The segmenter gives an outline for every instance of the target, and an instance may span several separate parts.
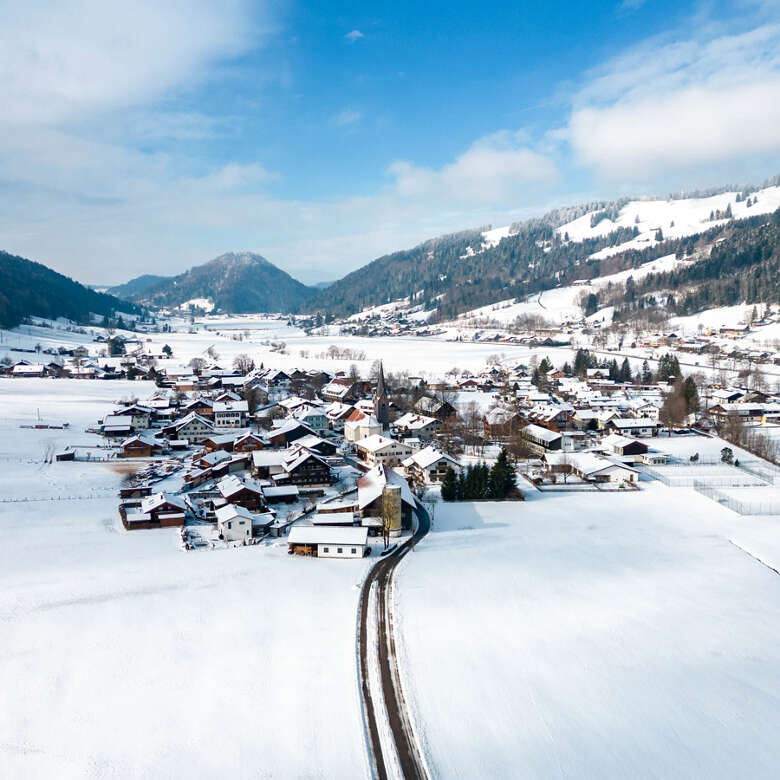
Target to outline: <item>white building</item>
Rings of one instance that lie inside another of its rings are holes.
[[[408,474],[416,476],[427,483],[440,483],[449,467],[457,474],[461,471],[461,466],[457,460],[451,456],[438,450],[434,446],[429,446],[415,453],[402,462]]]
[[[252,529],[253,515],[244,507],[228,504],[216,509],[217,527],[221,538],[226,541],[240,541],[248,539],[252,537]]]
[[[357,442],[370,436],[377,435],[381,435],[383,427],[374,416],[356,410],[344,421],[344,437],[346,441]]]
[[[368,534],[368,528],[357,526],[306,526],[296,525],[291,528],[288,538],[289,549],[297,554],[310,555],[315,557],[338,558],[362,558],[368,546],[367,538]]]
[[[375,434],[359,441],[356,445],[359,457],[371,467],[378,465],[395,466],[401,465],[402,461],[412,455],[412,449],[403,443]]]
[[[236,428],[240,428],[246,425],[248,414],[248,403],[244,400],[236,401],[213,402],[214,425],[216,429]]]

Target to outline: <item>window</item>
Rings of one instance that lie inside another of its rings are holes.
[[[337,552],[338,554],[342,554],[343,550],[340,546],[338,549],[337,547]]]
[[[324,547],[323,550],[324,553],[328,553],[329,552],[329,548],[328,547]]]
[[[228,522],[228,528],[231,529],[232,529],[232,522]]]
[[[351,552],[352,554],[356,554],[357,553],[357,549],[353,547],[352,549],[351,547]]]

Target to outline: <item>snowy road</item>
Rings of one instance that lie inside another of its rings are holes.
[[[408,709],[400,682],[396,652],[392,596],[393,576],[397,567],[406,555],[430,531],[430,520],[424,508],[418,504],[418,528],[414,535],[397,551],[377,563],[364,581],[360,598],[358,640],[361,691],[370,755],[376,777],[383,780],[395,774],[393,770],[398,768],[403,778],[427,778],[428,774],[412,728]],[[378,648],[379,678],[373,685],[370,673],[370,645],[375,642]],[[383,722],[390,726],[392,747],[383,741],[381,733]],[[370,621],[369,605],[376,602],[378,614],[375,621]],[[369,621],[376,625],[376,636],[369,636]],[[371,597],[372,589],[376,590],[375,602]]]

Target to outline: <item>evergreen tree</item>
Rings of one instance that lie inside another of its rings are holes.
[[[651,371],[647,360],[644,360],[642,366],[641,383],[646,385],[653,383],[653,375]]]
[[[622,362],[619,374],[620,380],[622,382],[632,382],[632,377],[630,365],[628,358],[624,358],[623,362]]]
[[[689,414],[699,411],[700,405],[696,384],[693,378],[689,376],[684,381],[682,384],[682,394],[684,399],[687,412]]]
[[[448,467],[442,481],[441,492],[442,500],[450,502],[456,500],[457,496],[457,478],[454,471],[451,467]]]

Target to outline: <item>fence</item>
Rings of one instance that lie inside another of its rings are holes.
[[[669,487],[695,487],[697,483],[714,487],[765,487],[768,481],[758,476],[744,471],[736,467],[718,462],[711,464],[675,464],[667,466],[656,467],[644,466],[643,471]]]
[[[707,483],[695,481],[693,486],[696,491],[722,505],[742,515],[780,515],[780,500],[741,500]]]

